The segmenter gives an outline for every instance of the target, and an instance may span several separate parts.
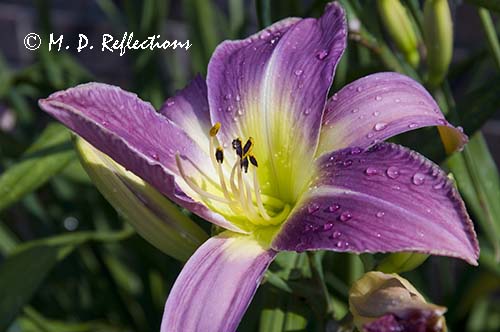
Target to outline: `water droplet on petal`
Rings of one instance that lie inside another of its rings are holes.
[[[348,211],[344,211],[344,213],[343,211],[339,217],[340,221],[345,222],[351,219],[352,218],[352,214]]]
[[[358,87],[357,87],[356,91],[359,92],[361,92],[363,90],[361,86],[360,86]]]
[[[232,95],[229,93],[225,95],[224,98],[226,100],[227,100],[231,99]]]
[[[329,206],[327,210],[327,212],[333,213],[339,210],[340,208],[341,207],[337,204],[333,204]]]
[[[231,112],[232,111],[232,107],[230,106],[229,105],[226,109],[227,112]]]
[[[342,241],[338,241],[336,244],[336,247],[341,248],[342,246]]]
[[[381,234],[380,233],[376,233],[376,237],[380,238],[381,236]]]
[[[399,170],[398,168],[394,166],[390,166],[386,171],[387,176],[392,179],[395,179],[400,175]]]
[[[262,32],[259,37],[261,39],[265,39],[267,38],[272,34],[268,31],[266,30]]]
[[[240,95],[238,93],[235,98],[237,100],[235,101],[240,101],[241,99]]]
[[[376,168],[372,167],[369,167],[365,169],[365,174],[369,176],[372,176],[378,174],[378,170]]]
[[[306,108],[306,110],[304,112],[305,115],[309,115],[311,112],[311,108]]]
[[[317,211],[320,207],[318,203],[310,203],[308,206],[307,210],[309,211],[307,212],[311,214]]]
[[[433,189],[438,190],[443,188],[444,184],[443,182],[440,182],[436,184],[433,186]]]
[[[423,184],[425,180],[425,176],[421,173],[418,173],[418,172],[414,174],[412,178],[412,183],[416,185],[421,185]]]
[[[348,167],[352,165],[353,161],[349,159],[348,159],[344,161],[343,164],[345,167]]]
[[[417,127],[418,125],[415,123],[410,123],[408,126],[408,128],[412,129]]]
[[[393,101],[396,103],[400,103],[402,101],[398,98],[397,98]]]
[[[376,131],[380,131],[386,128],[387,126],[387,124],[382,122],[378,123],[376,123],[374,127],[375,132]]]
[[[338,99],[338,95],[336,92],[332,97],[333,101],[337,101]]]
[[[340,237],[341,235],[342,234],[338,231],[334,231],[330,236],[331,239],[336,239]]]
[[[375,135],[374,134],[370,132],[370,134],[369,132],[366,136],[367,138],[371,138]]]
[[[328,55],[329,54],[326,50],[322,50],[318,52],[317,51],[316,57],[320,60],[321,60],[325,59]]]
[[[380,96],[376,96],[375,99],[377,101],[381,101],[382,99],[382,97]]]
[[[379,218],[381,218],[386,214],[382,211],[380,211],[376,213],[376,216]]]
[[[105,120],[104,120],[100,123],[104,126],[108,126],[109,123]]]
[[[175,103],[176,102],[172,99],[167,100],[167,104],[166,102],[167,107],[173,106]]]
[[[331,223],[327,223],[323,225],[323,230],[326,231],[331,230],[333,228],[333,224]]]
[[[375,117],[381,114],[380,113],[379,111],[378,111],[376,111],[372,113],[374,117],[375,115]]]
[[[157,153],[153,152],[150,154],[151,158],[152,158],[157,161],[159,160],[159,157]]]
[[[362,151],[362,149],[358,147],[355,147],[351,149],[350,154],[353,155],[357,155],[361,153]]]
[[[438,119],[437,121],[439,125],[446,125],[446,121],[443,119]]]
[[[354,113],[356,113],[360,110],[358,108],[354,108],[351,112]]]
[[[300,76],[303,72],[304,71],[300,69],[297,69],[297,71],[296,69],[294,73],[296,76]]]

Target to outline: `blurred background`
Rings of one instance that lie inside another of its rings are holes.
[[[182,262],[166,255],[139,236],[126,224],[95,188],[80,165],[68,133],[38,109],[37,100],[55,91],[90,81],[114,84],[134,92],[157,107],[198,73],[205,74],[212,51],[222,40],[243,38],[286,16],[320,16],[327,1],[311,0],[272,1],[268,0],[156,0],[134,1],[90,0],[56,1],[0,0],[0,331],[158,331],[164,303],[170,288],[182,266]],[[475,268],[453,259],[432,257],[416,270],[405,274],[432,302],[449,307],[447,318],[450,331],[500,331],[500,235],[500,186],[497,169],[500,162],[500,52],[498,40],[500,1],[449,1],[454,25],[453,57],[445,82],[431,92],[448,106],[450,122],[462,126],[473,141],[461,155],[446,158],[435,129],[420,130],[397,138],[398,142],[416,149],[453,173],[477,228],[483,249],[479,268]],[[421,63],[414,68],[407,63],[385,27],[374,1],[341,1],[348,11],[350,34],[349,46],[337,71],[332,92],[366,74],[381,71],[399,71],[425,82],[425,51],[422,40],[422,2],[412,0],[404,1],[418,35]],[[314,331],[319,314],[307,294],[284,292],[266,278],[238,331]],[[192,42],[190,49],[129,51],[122,57],[118,52],[102,52],[100,46],[77,53],[75,49],[47,52],[48,33],[63,34],[66,42],[77,45],[79,32],[99,44],[103,34],[108,33],[120,39],[124,32],[133,32],[138,40],[158,34],[164,39]],[[363,273],[367,261],[355,255],[327,253],[322,256],[327,286],[333,300],[336,318],[341,319],[347,312],[346,302],[349,285]],[[285,267],[278,258],[271,270],[277,273],[287,268],[286,282],[307,284],[310,272],[302,254],[294,254],[294,265]],[[38,51],[27,51],[22,39],[30,32],[38,33],[44,42]],[[194,220],[209,234],[211,228],[200,220]],[[480,12],[478,5],[488,6]]]

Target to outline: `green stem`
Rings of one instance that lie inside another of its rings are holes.
[[[492,18],[490,13],[487,9],[483,8],[479,8],[478,13],[481,20],[482,25],[487,38],[489,48],[491,52],[496,65],[499,70],[500,68],[500,45]]]
[[[323,295],[326,306],[326,310],[325,315],[328,319],[332,319],[334,315],[333,306],[330,299],[330,295],[326,286],[324,279],[323,269],[321,265],[321,261],[318,258],[316,252],[308,251],[307,254],[309,261],[312,274],[312,278],[315,283],[320,287],[322,296]]]

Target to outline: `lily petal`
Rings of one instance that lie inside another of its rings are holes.
[[[479,252],[478,242],[471,222],[459,193],[443,171],[436,165],[422,156],[399,145],[388,143],[380,143],[365,151],[358,148],[350,148],[326,154],[317,160],[318,176],[297,207],[274,240],[272,247],[276,250],[330,249],[335,251],[364,252],[388,252],[411,251],[462,258],[471,264],[476,265]]]
[[[357,80],[346,86],[337,93],[328,101],[324,116],[317,156],[323,153],[348,147],[359,147],[364,148],[401,133],[427,126],[438,126],[452,138],[453,148],[459,148],[467,142],[467,138],[460,129],[454,127],[448,123],[433,98],[419,83],[408,77],[397,73],[385,72],[370,75]]]
[[[151,104],[140,100],[135,94],[124,91],[118,87],[97,83],[88,83],[63,91],[54,93],[47,98],[39,101],[40,107],[74,131],[98,149],[132,172],[146,181],[176,203],[219,226],[239,232],[244,232],[220,215],[211,211],[202,204],[196,202],[189,196],[185,186],[180,179],[175,161],[176,152],[191,162],[186,164],[190,172],[197,172],[195,165],[205,173],[215,177],[211,172],[209,158],[191,138],[178,126],[155,111]]]
[[[243,236],[228,232],[226,232],[210,239],[201,246],[189,260],[178,277],[170,293],[166,303],[161,329],[162,332],[182,332],[186,331],[195,332],[234,332],[255,293],[265,271],[275,256],[275,251],[265,249],[248,236]]]
[[[181,128],[199,145],[203,151],[208,151],[208,140],[207,136],[211,126],[209,109],[207,95],[207,87],[204,78],[199,75],[197,75],[185,88],[176,93],[176,95],[166,100],[160,109],[159,112]]]
[[[325,12],[319,19],[286,19],[244,40],[236,41],[226,41],[217,47],[209,64],[207,78],[209,103],[212,120],[221,123],[222,141],[229,146],[232,139],[239,136],[245,138],[251,136],[256,139],[254,152],[259,162],[259,177],[261,183],[269,183],[262,191],[292,202],[302,188],[307,177],[307,168],[303,167],[304,161],[312,159],[317,143],[326,97],[331,84],[336,66],[346,46],[346,27],[344,11],[336,2],[327,5]]]

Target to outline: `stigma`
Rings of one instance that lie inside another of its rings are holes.
[[[244,143],[240,136],[232,140],[231,145],[235,157],[230,172],[228,168],[223,169],[223,163],[225,159],[224,150],[219,143],[217,136],[221,127],[220,122],[216,122],[209,130],[209,155],[218,178],[217,193],[206,191],[201,183],[197,184],[192,177],[188,177],[184,170],[180,156],[176,155],[177,165],[181,176],[189,187],[199,195],[205,203],[218,202],[214,204],[206,204],[216,209],[217,204],[226,205],[234,218],[246,217],[253,225],[277,225],[283,222],[290,212],[290,207],[279,200],[262,194],[259,183],[257,173],[258,163],[257,158],[253,153],[255,143],[254,138],[250,137]]]

